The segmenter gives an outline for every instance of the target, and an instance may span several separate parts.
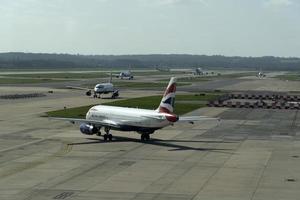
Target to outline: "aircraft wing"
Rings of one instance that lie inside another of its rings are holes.
[[[86,88],[73,86],[66,86],[66,88],[71,89],[84,90],[92,90],[90,88]]]
[[[204,116],[182,116],[184,117],[179,117],[178,123],[179,122],[187,122],[192,123],[196,121],[201,121],[212,120],[216,120],[220,121],[220,118],[215,118]]]
[[[120,128],[120,124],[117,122],[110,120],[104,120],[100,121],[96,120],[91,120],[75,118],[62,118],[50,117],[49,119],[55,120],[68,121],[74,124],[77,123],[81,123],[92,124],[100,126],[105,126],[117,128]]]

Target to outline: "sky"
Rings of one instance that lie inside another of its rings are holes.
[[[186,54],[240,56],[269,56],[300,57],[300,0],[84,0],[0,0],[0,52],[66,53],[75,54],[111,55],[130,54]]]

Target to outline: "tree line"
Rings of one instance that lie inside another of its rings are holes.
[[[260,69],[267,70],[296,70],[300,69],[300,58],[292,57],[275,57],[271,56],[259,57],[243,57],[235,56],[231,57],[219,55],[214,55],[210,56],[204,55],[174,54],[161,54],[139,55],[82,55],[60,54],[32,53],[11,52],[7,53],[0,53],[0,68],[5,69],[16,68],[20,69],[33,68],[43,68],[47,69],[56,68],[112,68],[117,67],[126,69],[130,67],[135,68],[153,68],[157,66],[161,67],[176,68],[189,68],[202,67],[208,69],[226,68],[231,69],[243,69],[256,70]]]

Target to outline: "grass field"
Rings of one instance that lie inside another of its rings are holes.
[[[183,74],[186,72],[178,71],[172,71],[172,70],[168,72],[166,71],[146,71],[142,72],[144,71],[133,72],[131,73],[135,76],[141,76],[156,75],[170,75],[175,74],[173,75],[179,74]]]
[[[297,81],[300,81],[300,75],[299,73],[295,73],[293,74],[289,74],[279,75],[274,78],[277,78],[281,80]]]
[[[23,73],[17,74],[7,74],[2,76],[12,77],[29,78],[49,78],[49,79],[53,78],[72,79],[79,79],[98,78],[103,78],[108,77],[109,79],[110,73],[108,72],[89,72],[85,73],[84,70],[82,73],[78,72],[74,73],[70,72],[66,72],[48,73],[33,73],[31,74],[27,73],[21,74]],[[133,77],[134,76],[140,76],[159,75],[165,75],[178,74],[182,74],[182,72],[174,71],[176,72],[166,72],[152,71],[148,71],[142,72],[144,71],[139,71],[137,72],[132,72]],[[120,71],[113,71],[112,73],[114,78],[118,73],[119,75]]]
[[[162,90],[166,88],[169,80],[165,82],[136,82],[124,80],[125,81],[113,81],[113,83],[114,87],[118,88],[122,88],[139,89],[157,89]],[[92,88],[96,85],[94,84],[86,84],[82,86],[89,88]],[[177,83],[177,86],[182,86],[189,85],[189,83]]]
[[[204,76],[202,77],[192,77],[178,78],[178,81],[182,82],[186,82],[190,83],[195,82],[210,81],[211,80],[210,77]]]
[[[257,72],[239,72],[241,73],[236,73],[224,74],[219,76],[215,76],[215,77],[230,78],[238,78],[248,76],[256,76],[257,74]]]
[[[179,115],[181,115],[202,107],[206,106],[205,100],[206,101],[215,99],[220,96],[220,93],[214,94],[216,93],[204,93],[201,95],[197,94],[193,95],[177,95],[176,98],[175,108],[174,112]],[[126,107],[146,109],[153,109],[153,110],[157,108],[161,100],[162,96],[149,96],[145,97],[135,98],[130,99],[120,100],[102,104],[102,105],[106,105]],[[88,105],[90,106],[85,106],[66,109],[59,110],[55,111],[51,111],[46,113],[49,117],[57,117],[80,118],[85,118],[86,113],[93,105]],[[189,101],[189,103],[184,103],[179,101]],[[199,101],[204,101],[200,104]]]
[[[127,81],[121,82],[121,81],[119,82],[113,82],[114,86],[120,88],[141,88],[145,89],[149,88],[162,89],[166,88],[168,84],[168,82],[150,82],[152,83],[146,82],[131,82]],[[190,84],[182,83],[177,83],[177,86],[181,86],[188,85]]]
[[[178,78],[178,80],[179,82],[188,83],[209,81],[220,78],[226,79],[227,78],[238,78],[248,76],[253,76],[257,74],[254,72],[241,72],[239,73],[224,74],[218,75],[213,75],[205,76],[207,75],[199,76],[189,76],[191,77]],[[163,79],[160,81],[167,81],[167,79]]]
[[[63,79],[81,79],[96,78],[100,78],[109,77],[109,75],[108,73],[96,72],[90,73],[42,73],[24,74],[14,74],[2,75],[4,76],[11,77],[30,78],[45,78],[50,79],[54,78]]]
[[[40,83],[45,83],[54,82],[71,81],[69,80],[55,80],[46,78],[40,79],[23,78],[16,78],[10,77],[12,78],[0,78],[0,84],[23,84]]]

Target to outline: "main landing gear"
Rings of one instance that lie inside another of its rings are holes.
[[[141,141],[146,141],[150,140],[150,134],[146,133],[142,133],[141,136]]]
[[[96,134],[97,136],[101,136],[101,133],[102,135],[100,128]]]
[[[106,142],[107,140],[112,141],[112,134],[109,133],[110,129],[110,127],[105,127],[104,131],[105,129],[105,135],[104,133],[103,137]]]
[[[101,98],[101,94],[97,95],[97,93],[94,93],[93,97],[96,98]]]

